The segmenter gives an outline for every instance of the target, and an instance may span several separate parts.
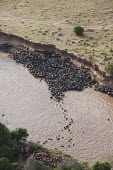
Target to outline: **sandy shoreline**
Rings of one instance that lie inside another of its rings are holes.
[[[36,79],[30,74],[29,74],[28,70],[21,65],[17,64],[11,59],[5,56],[0,57],[0,116],[1,122],[5,123],[10,129],[14,129],[20,127],[27,128],[30,135],[28,139],[35,141],[40,141],[42,145],[44,141],[46,147],[53,148],[58,148],[58,149],[71,154],[76,158],[80,160],[86,160],[92,163],[98,160],[103,161],[106,154],[113,152],[113,143],[112,145],[113,137],[113,124],[112,126],[113,117],[112,113],[113,107],[113,99],[108,96],[95,91],[92,89],[87,89],[81,92],[66,92],[65,97],[62,104],[62,102],[57,105],[56,101],[50,99],[50,93],[47,84],[42,80],[40,83],[40,79]],[[63,129],[73,118],[73,123],[70,128],[70,131]],[[67,110],[66,115],[69,121],[65,121],[65,117],[64,112],[65,108]],[[2,117],[3,113],[6,116]],[[110,121],[107,120],[110,119]]]

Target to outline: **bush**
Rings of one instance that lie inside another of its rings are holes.
[[[74,34],[75,32],[77,36],[82,36],[84,32],[84,29],[80,26],[76,26],[75,28],[74,26],[73,32],[74,30]]]
[[[107,162],[102,162],[104,163],[98,162],[96,162],[92,167],[93,170],[111,170],[111,167],[109,163]]]
[[[113,63],[111,63],[107,65],[105,69],[108,74],[113,74]]]
[[[1,158],[0,161],[0,170],[13,170],[12,164],[11,164],[9,160],[5,158]]]
[[[1,123],[0,124],[0,146],[7,144],[8,144],[11,139],[11,136],[9,131],[7,127],[6,129],[6,126]]]
[[[85,169],[83,165],[76,160],[68,162],[64,162],[59,165],[58,166],[56,169],[57,170],[84,170]]]
[[[37,150],[41,150],[45,152],[49,151],[48,150],[48,149],[43,147],[43,146],[38,143],[29,142],[29,146],[31,150],[36,151]]]
[[[45,163],[38,161],[33,158],[31,159],[29,159],[25,167],[25,170],[53,170],[50,168],[43,164]]]
[[[21,169],[18,163],[17,162],[13,162],[15,163],[12,163],[13,170],[21,170]]]
[[[0,158],[4,157],[10,160],[11,162],[13,159],[13,152],[12,151],[8,146],[2,145],[0,148]]]
[[[25,129],[21,129],[21,128],[14,131],[12,131],[10,132],[6,126],[1,123],[0,124],[0,158],[4,158],[3,157],[8,159],[8,160],[12,162],[13,161],[18,157],[19,153],[19,142],[23,137],[27,137],[28,135],[27,130]]]
[[[27,130],[22,128],[21,128],[11,131],[11,137],[12,139],[16,139],[17,141],[18,142],[24,138],[26,138],[28,135]]]
[[[15,140],[11,140],[9,144],[10,147],[13,153],[13,157],[16,158],[19,154],[19,146],[16,140],[14,139]]]
[[[21,170],[21,169],[18,163],[15,162],[11,164],[11,162],[6,158],[1,158],[0,161],[0,170]]]

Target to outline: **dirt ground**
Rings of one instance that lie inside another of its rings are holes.
[[[24,0],[0,0],[0,29],[6,32],[21,36],[31,41],[57,45],[56,46],[61,49],[67,49],[68,51],[90,60],[97,64],[104,70],[106,64],[113,60],[113,28],[112,30],[113,24],[113,4],[111,0],[102,0],[96,1],[90,0],[81,0],[83,1],[75,0],[30,0],[32,1]],[[73,27],[78,25],[83,26],[85,30],[84,37],[81,38],[76,36],[73,32]]]

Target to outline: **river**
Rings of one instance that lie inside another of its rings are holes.
[[[28,140],[38,141],[46,147],[54,149],[56,148],[70,154],[79,160],[87,161],[91,164],[98,160],[99,161],[104,161],[107,154],[113,153],[113,98],[89,88],[81,92],[72,91],[64,93],[66,94],[62,102],[58,103],[54,100],[50,98],[50,92],[46,83],[42,80],[34,78],[28,71],[26,68],[19,64],[17,64],[10,58],[8,58],[6,54],[1,53],[0,56],[0,121],[4,123],[8,128],[13,129],[21,127],[27,129],[29,134]],[[64,128],[69,125],[69,130]]]

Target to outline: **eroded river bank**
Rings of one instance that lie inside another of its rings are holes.
[[[39,141],[47,147],[52,148],[57,148],[72,155],[76,158],[80,160],[86,160],[92,163],[98,160],[103,161],[107,153],[113,152],[113,121],[113,98],[99,92],[97,92],[90,88],[85,89],[81,92],[72,91],[66,92],[63,100],[59,104],[54,100],[50,100],[50,92],[46,83],[42,80],[36,79],[30,74],[26,68],[19,64],[16,64],[15,61],[3,53],[1,53],[0,56],[0,116],[1,122],[5,123],[10,129],[14,129],[20,127],[26,128],[30,135],[28,140]],[[69,128],[65,127],[69,126]]]

